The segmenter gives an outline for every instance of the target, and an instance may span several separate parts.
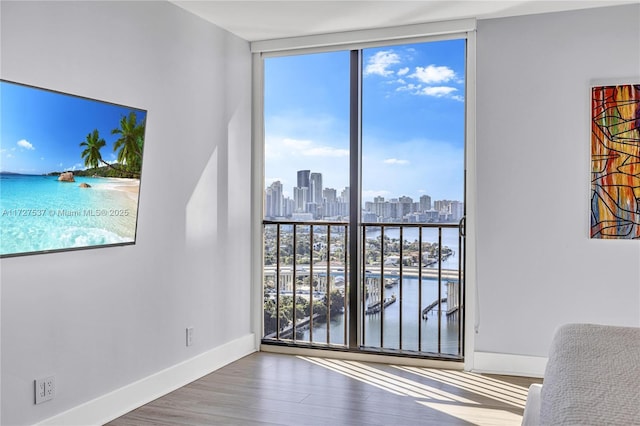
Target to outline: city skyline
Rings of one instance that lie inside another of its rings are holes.
[[[293,220],[343,219],[349,216],[350,188],[346,187],[339,191],[335,188],[322,187],[323,175],[310,169],[296,171],[296,178],[297,186],[293,187],[293,198],[284,193],[283,185],[280,181],[276,181],[267,186],[264,191],[264,216],[271,219],[280,218],[293,218]],[[429,194],[423,194],[416,200],[412,197],[405,195],[391,197],[377,196],[370,200],[362,200],[361,205],[362,209],[361,213],[363,222],[406,222],[415,223],[438,222],[452,222],[459,221],[464,215],[464,202],[460,200],[440,199],[433,199]]]

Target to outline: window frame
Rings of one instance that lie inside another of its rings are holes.
[[[460,20],[327,34],[252,42],[250,46],[252,57],[252,166],[251,235],[252,323],[256,349],[261,347],[262,330],[263,288],[262,266],[263,261],[262,224],[264,217],[264,59],[268,58],[337,51],[348,51],[359,56],[358,61],[351,60],[351,67],[355,62],[360,69],[362,49],[464,38],[466,42],[465,109],[465,156],[464,160],[465,186],[465,233],[466,237],[465,274],[464,354],[464,365],[467,370],[473,369],[473,350],[475,346],[474,336],[479,326],[477,287],[475,214],[476,208],[476,164],[475,113],[476,37],[476,19]],[[350,117],[358,116],[357,122],[350,125],[351,149],[354,150],[354,138],[357,138],[357,155],[350,155],[350,187],[355,189],[354,178],[358,183],[357,190],[351,190],[350,211],[350,222],[355,229],[359,229],[360,215],[360,184],[361,104],[350,105]],[[357,324],[349,324],[349,346],[358,345],[362,339]],[[359,283],[359,270],[357,262],[351,262],[351,274]],[[359,307],[359,296],[350,298],[351,308]],[[359,244],[351,244],[351,256],[358,253]],[[351,90],[358,90],[358,99],[361,94],[360,84],[351,84]],[[353,242],[359,242],[360,238],[357,233],[351,237]]]

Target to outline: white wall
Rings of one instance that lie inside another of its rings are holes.
[[[251,335],[249,259],[250,235],[250,123],[251,59],[248,43],[166,2],[1,2],[1,78],[149,110],[148,115],[136,246],[131,246],[10,258],[1,260],[2,425],[30,425],[240,338]],[[54,373],[58,391],[54,401],[33,405],[33,379]],[[185,347],[185,327],[195,327],[194,346]]]
[[[478,200],[477,271],[480,325],[475,341],[476,356],[497,353],[528,357],[546,357],[554,328],[566,322],[587,322],[633,326],[640,326],[640,242],[636,241],[593,240],[589,238],[590,188],[590,86],[595,83],[640,81],[640,6],[633,5],[581,11],[478,21],[477,41],[477,196]],[[490,366],[491,360],[480,367],[508,371],[514,367],[507,364]]]

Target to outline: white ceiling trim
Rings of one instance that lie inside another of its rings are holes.
[[[277,52],[306,49],[328,48],[349,45],[355,48],[378,42],[383,42],[387,45],[390,41],[407,42],[411,39],[432,36],[437,36],[457,34],[463,34],[476,29],[476,19],[462,19],[457,20],[392,27],[331,33],[251,42],[251,53],[260,53]]]
[[[625,4],[639,4],[640,0],[414,0],[410,1],[402,0],[277,0],[168,0],[173,4],[208,21],[249,42],[309,36],[349,31],[401,26],[464,19],[475,19],[479,20],[610,6]]]

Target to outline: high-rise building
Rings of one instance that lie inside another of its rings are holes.
[[[267,194],[265,202],[266,208],[266,217],[278,217],[283,216],[283,196],[282,185],[280,181],[274,181],[267,189]]]
[[[265,191],[264,198],[264,212],[265,218],[269,218],[273,217],[272,207],[272,189],[268,187]]]
[[[349,214],[350,206],[350,191],[349,187],[345,187],[341,193],[340,202],[340,215],[344,216],[348,216],[350,213]]]
[[[422,195],[420,198],[420,205],[419,210],[423,212],[426,211],[431,210],[431,197],[427,195]]]
[[[341,201],[347,203],[349,202],[350,198],[350,189],[349,187],[345,187],[341,193]]]
[[[297,187],[300,188],[310,188],[310,170],[301,170],[297,172]]]
[[[323,197],[325,201],[329,203],[333,203],[337,201],[337,192],[335,189],[331,188],[325,188],[327,189],[323,189]]]
[[[295,201],[288,197],[284,199],[283,206],[283,216],[286,217],[291,217],[295,209]]]
[[[400,218],[401,218],[413,212],[413,199],[407,196],[401,196],[398,201],[399,206],[398,207],[398,214]]]
[[[442,214],[450,214],[451,212],[451,201],[447,200],[436,200],[434,203],[434,209],[438,211]]]
[[[295,187],[293,188],[295,207],[295,212],[306,212],[306,208],[308,201],[308,187]]]
[[[464,203],[459,201],[452,201],[451,204],[451,208],[452,220],[455,221],[459,221],[464,215]]]
[[[322,174],[314,172],[315,173],[310,173],[309,178],[309,185],[310,199],[309,201],[318,205],[322,204],[323,200],[323,193]]]

